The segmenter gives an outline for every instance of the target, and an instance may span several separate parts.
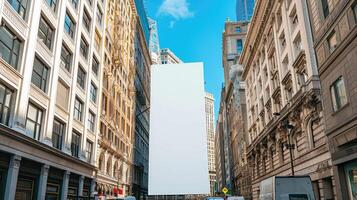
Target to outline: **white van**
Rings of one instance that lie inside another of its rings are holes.
[[[260,192],[259,199],[262,200],[315,200],[312,184],[311,180],[309,176],[275,176],[264,180],[260,184]]]

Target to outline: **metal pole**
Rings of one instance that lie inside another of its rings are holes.
[[[142,111],[135,116],[138,117],[150,109],[150,106],[146,108]]]
[[[294,168],[293,159],[293,155],[292,151],[293,147],[291,144],[291,140],[290,142],[291,136],[291,129],[289,129],[288,144],[289,151],[290,155],[290,162],[291,166],[292,176],[294,176]]]

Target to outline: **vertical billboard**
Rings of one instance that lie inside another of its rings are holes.
[[[204,84],[203,63],[185,63],[183,64],[153,65],[151,71],[151,98],[150,121],[149,158],[149,195],[169,195],[192,194],[209,194],[209,183],[207,149],[207,143],[205,113],[205,99]]]

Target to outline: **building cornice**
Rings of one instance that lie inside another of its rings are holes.
[[[270,14],[272,10],[273,4],[276,2],[273,0],[258,0],[256,3],[254,12],[251,23],[250,23],[245,41],[242,53],[239,59],[239,64],[244,66],[242,77],[243,81],[245,80],[248,73],[250,69],[250,66],[253,60],[259,46],[264,33],[265,29],[268,24]]]
[[[15,130],[1,124],[0,125],[0,131],[1,135],[11,139],[17,141],[30,147],[44,152],[54,156],[55,157],[57,157],[54,159],[62,159],[66,160],[74,165],[79,165],[88,169],[94,172],[97,168],[95,166],[81,160],[63,152],[59,150],[32,138],[29,137]],[[10,145],[8,144],[2,144],[2,142],[0,142],[0,146],[3,145]],[[33,156],[37,156],[39,155],[35,155]],[[47,159],[45,160],[49,160],[51,159]]]

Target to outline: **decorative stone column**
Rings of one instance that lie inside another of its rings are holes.
[[[91,181],[90,190],[90,197],[94,197],[95,194],[93,193],[95,192],[96,180],[94,177]]]
[[[16,191],[18,176],[21,160],[21,156],[16,155],[12,155],[10,159],[9,167],[7,175],[5,190],[5,194],[4,199],[9,200],[14,200]]]
[[[47,182],[49,169],[50,166],[48,165],[43,164],[41,168],[41,172],[39,180],[38,196],[37,199],[40,200],[44,200],[46,195]]]
[[[80,176],[79,177],[79,181],[78,192],[78,196],[83,196],[83,189],[84,181],[85,177],[82,175]]]
[[[67,199],[68,191],[68,187],[70,175],[70,172],[69,171],[65,171],[63,175],[62,185],[61,198],[62,199]]]

